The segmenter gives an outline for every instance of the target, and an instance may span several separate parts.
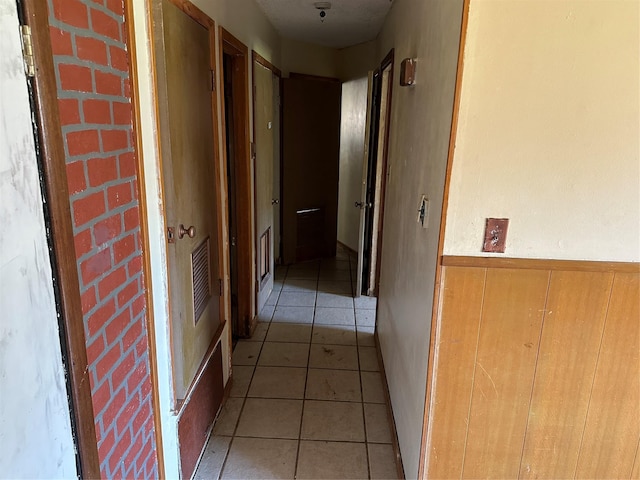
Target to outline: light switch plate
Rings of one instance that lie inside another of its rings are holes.
[[[418,216],[417,220],[421,225],[422,229],[427,229],[429,220],[429,200],[424,193],[421,197],[418,209]]]

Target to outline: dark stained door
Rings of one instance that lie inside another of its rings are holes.
[[[283,79],[283,170],[282,175],[283,251],[284,263],[290,263],[323,257],[334,256],[336,252],[340,127],[341,85],[338,80],[292,74],[290,78]]]

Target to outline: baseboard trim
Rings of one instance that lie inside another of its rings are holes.
[[[338,246],[339,245],[353,255],[356,256],[358,255],[357,251],[354,250],[345,244],[340,241],[337,241]]]
[[[378,334],[377,329],[375,330],[374,336],[376,347],[376,352],[381,375],[383,382],[383,387],[387,409],[388,420],[392,430],[392,445],[396,462],[396,466],[398,479],[405,479],[405,476],[401,454],[394,417],[391,405],[391,399],[384,366],[384,362],[382,357]]]
[[[490,268],[503,268],[524,269],[547,270],[580,271],[595,272],[636,273],[640,273],[640,263],[634,262],[616,262],[594,261],[568,260],[538,259],[490,257],[455,256],[443,255],[441,259],[441,265],[447,267],[467,267]]]

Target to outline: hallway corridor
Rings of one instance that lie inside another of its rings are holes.
[[[354,298],[356,259],[339,249],[336,259],[307,262],[277,269],[274,290],[262,311],[253,338],[239,341],[233,352],[233,384],[230,395],[218,419],[195,476],[196,479],[264,479],[269,478],[296,479],[384,479],[397,478],[391,432],[373,336],[375,321],[375,299],[367,297]]]

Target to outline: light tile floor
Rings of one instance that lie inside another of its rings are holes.
[[[373,337],[375,321],[375,299],[352,296],[356,260],[340,250],[335,259],[302,263],[277,269],[274,290],[262,312],[253,339],[239,341],[233,353],[233,383],[231,393],[216,423],[195,476],[196,479],[368,479],[397,479],[391,433]]]

